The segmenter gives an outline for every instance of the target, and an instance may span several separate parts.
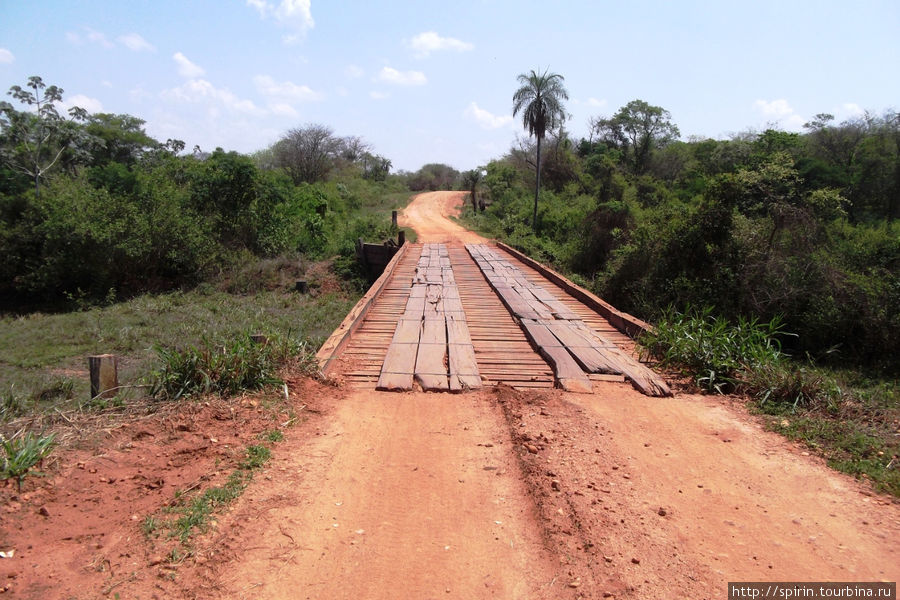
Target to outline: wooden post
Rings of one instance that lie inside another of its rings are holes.
[[[91,398],[107,398],[116,397],[118,390],[117,365],[118,361],[117,356],[110,354],[88,356],[91,388]]]
[[[398,233],[398,246],[403,246],[405,243],[405,231],[401,229]]]
[[[398,224],[398,214],[396,210],[392,210],[392,226],[397,228]]]

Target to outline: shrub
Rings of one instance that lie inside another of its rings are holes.
[[[29,432],[9,439],[0,438],[4,454],[0,458],[0,475],[3,479],[16,478],[20,490],[23,481],[34,465],[38,464],[48,455],[55,445],[55,434],[41,437]]]
[[[200,346],[190,346],[184,349],[157,347],[156,351],[163,366],[152,375],[151,394],[154,398],[172,400],[196,394],[217,393],[227,396],[246,390],[260,389],[264,386],[283,383],[276,375],[277,368],[294,357],[301,356],[302,368],[308,372],[312,354],[304,342],[286,338],[273,337],[265,343],[255,343],[247,336],[243,336],[223,346],[216,346],[207,341]]]
[[[698,311],[681,313],[671,310],[659,321],[654,329],[644,334],[640,340],[646,354],[656,359],[665,367],[674,367],[693,378],[698,385],[708,390],[723,393],[737,388],[743,373],[761,366],[779,362],[782,356],[777,335],[783,335],[778,318],[765,322],[741,317],[734,326],[721,317],[713,316],[711,307]]]

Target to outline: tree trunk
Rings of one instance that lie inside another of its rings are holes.
[[[541,174],[541,142],[542,136],[538,134],[537,139],[536,175],[536,183],[532,225],[534,233],[537,233],[537,214]]]

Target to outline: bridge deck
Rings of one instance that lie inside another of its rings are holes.
[[[463,244],[446,244],[447,252],[473,346],[478,370],[484,385],[506,384],[518,389],[550,388],[557,384],[553,369],[535,349],[523,329],[495,292]],[[378,385],[380,373],[397,326],[406,309],[416,274],[416,267],[422,254],[423,244],[408,244],[406,250],[397,261],[386,283],[355,330],[328,366],[328,373],[353,387],[373,389]],[[553,283],[542,274],[501,249],[491,248],[522,272],[529,281],[547,290],[597,334],[629,354],[634,350],[634,341],[611,325],[609,321]],[[626,381],[622,375],[586,374],[595,385],[603,381]]]

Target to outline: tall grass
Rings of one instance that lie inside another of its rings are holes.
[[[776,318],[766,322],[741,317],[734,325],[723,318],[712,314],[712,308],[707,308],[682,314],[670,309],[651,331],[645,333],[640,340],[645,355],[654,358],[664,367],[679,369],[683,374],[691,376],[697,385],[709,391],[727,392],[736,390],[744,380],[747,373],[764,366],[778,364],[782,359],[781,346],[777,336],[784,335],[780,321]]]
[[[32,431],[6,439],[0,436],[0,444],[4,453],[0,457],[0,479],[16,478],[20,491],[24,479],[36,464],[40,463],[48,455],[55,445],[55,437],[53,433],[47,436],[37,436]]]
[[[303,370],[310,372],[313,365],[312,352],[306,342],[286,337],[272,337],[261,343],[253,342],[248,334],[233,339],[226,345],[218,346],[205,339],[201,345],[192,345],[182,349],[161,347],[155,348],[162,366],[152,376],[151,396],[157,399],[173,400],[190,395],[213,393],[229,396],[244,390],[254,390],[270,385],[282,383],[276,374],[280,366],[297,357]]]

